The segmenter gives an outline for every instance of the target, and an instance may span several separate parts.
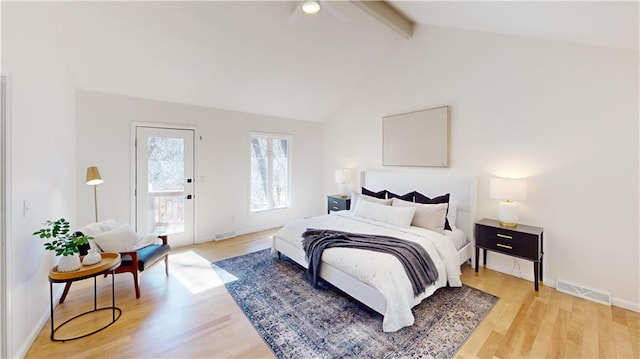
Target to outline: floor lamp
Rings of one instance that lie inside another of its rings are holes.
[[[95,217],[95,222],[98,223],[98,215],[97,192],[96,186],[104,182],[100,175],[97,166],[92,166],[87,168],[86,177],[86,184],[94,186],[94,195]]]

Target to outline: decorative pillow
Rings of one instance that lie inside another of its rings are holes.
[[[137,251],[137,250],[153,244],[162,245],[162,240],[156,235],[147,235],[141,237],[138,242],[135,243],[126,249],[126,251]]]
[[[381,199],[385,199],[387,198],[386,196],[387,192],[388,191],[384,190],[378,192],[374,192],[364,187],[361,187],[361,192],[364,196],[365,195]]]
[[[82,228],[77,231],[80,232],[84,235],[92,237],[95,237],[95,235],[100,233],[109,231],[122,226],[122,224],[115,220],[106,220],[106,221],[94,223],[89,224]],[[89,240],[90,248],[96,250],[101,251],[101,250],[96,243],[95,240]]]
[[[351,197],[350,211],[354,211],[357,203],[359,199],[384,205],[389,206],[391,205],[391,199],[382,199],[365,195],[352,192]]]
[[[134,245],[140,241],[140,239],[136,233],[127,225],[121,225],[120,227],[104,232],[92,235],[96,244],[97,244],[102,251],[107,252],[120,252],[130,250]]]
[[[414,194],[414,199],[416,203],[427,204],[432,204],[449,203],[450,195],[449,193],[439,196],[432,198],[430,198],[416,191]],[[448,220],[449,219],[445,219],[445,224],[444,229],[451,231],[452,229]]]
[[[447,220],[450,225],[451,229],[456,227],[457,213],[457,209],[458,201],[450,201],[449,204],[447,215]]]
[[[387,198],[398,198],[405,201],[412,202],[414,201],[414,193],[416,192],[411,192],[404,195],[398,195],[391,192],[387,191]]]
[[[433,204],[420,204],[401,200],[397,198],[393,198],[392,207],[404,208],[411,207],[415,208],[415,212],[411,224],[415,226],[431,230],[439,233],[444,234],[444,226],[448,205],[447,203]]]
[[[363,200],[358,202],[356,205],[354,215],[365,218],[371,219],[404,228],[409,228],[411,224],[416,208],[414,207],[394,207]]]

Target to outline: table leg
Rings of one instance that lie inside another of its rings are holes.
[[[540,237],[540,253],[541,251],[540,260],[540,265],[539,269],[540,277],[540,281],[543,281],[543,259],[544,255],[543,246],[543,234],[541,234]]]
[[[97,310],[97,287],[96,276],[93,277],[94,281],[94,311]]]
[[[51,325],[51,334],[50,339],[53,340],[54,338],[54,315],[53,296],[53,284],[54,283],[50,282],[50,308],[51,314],[50,312],[51,319],[50,317]]]
[[[486,268],[487,260],[487,249],[483,248],[483,264]]]
[[[478,247],[476,247],[475,250],[475,272],[477,273],[479,270],[479,254],[480,252]]]
[[[540,262],[536,261],[534,263],[534,283],[535,291],[538,292],[539,290],[539,270]]]
[[[116,311],[115,306],[115,269],[113,269],[111,274],[112,280],[112,320],[114,323],[116,319],[115,316]]]

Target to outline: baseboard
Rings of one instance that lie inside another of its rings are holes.
[[[257,227],[248,228],[239,230],[231,231],[204,237],[197,239],[196,244],[206,243],[207,242],[224,240],[234,238],[243,235],[264,231],[283,226],[285,224],[280,224],[278,225],[273,225]]]
[[[614,306],[632,311],[640,313],[640,303],[634,303],[612,297],[611,301],[613,306]]]
[[[46,325],[50,318],[50,308],[47,308],[45,312],[41,314],[41,319],[39,320],[39,324],[34,327],[27,337],[27,340],[23,344],[14,354],[16,358],[24,358],[42,330],[44,330]],[[62,294],[63,288],[61,287],[58,289],[53,291],[53,300],[54,306],[58,302]]]
[[[490,258],[487,264],[487,268],[509,275],[533,282],[533,271],[532,262],[523,260],[516,260],[520,262],[521,271],[517,270],[517,266],[513,267],[513,261],[511,261],[510,265],[496,264],[497,261]],[[611,305],[631,311],[640,313],[640,303],[629,302],[612,296],[611,301]],[[557,283],[555,279],[543,278],[543,284],[548,287],[556,288]]]
[[[492,263],[491,258],[487,263],[487,268],[492,270],[516,277],[522,279],[529,281],[533,283],[534,279],[533,272],[533,265],[531,261],[527,261],[518,259],[514,259],[512,258],[510,263],[511,264],[507,265]],[[556,280],[543,277],[541,282],[546,286],[553,287],[555,288],[556,284]],[[513,260],[518,261],[519,269],[517,264],[514,265]]]

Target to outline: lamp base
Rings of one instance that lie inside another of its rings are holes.
[[[517,227],[517,223],[509,222],[505,222],[501,221],[499,222],[500,226],[510,228],[515,228]]]
[[[517,226],[518,216],[517,207],[515,203],[511,201],[500,201],[498,209],[498,219],[501,226],[509,228],[514,228]]]
[[[338,185],[338,192],[341,198],[345,198],[349,195],[350,191],[350,185],[347,183],[341,183],[339,184]]]

